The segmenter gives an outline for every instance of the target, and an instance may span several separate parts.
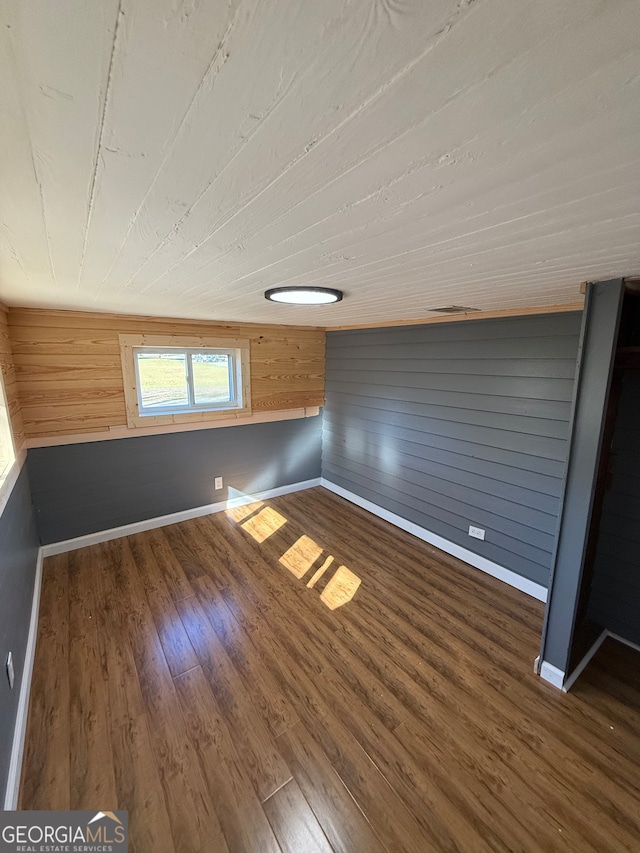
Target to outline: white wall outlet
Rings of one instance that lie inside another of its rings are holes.
[[[469,536],[482,540],[485,540],[485,530],[475,526],[469,525]]]
[[[223,478],[221,477],[216,477],[215,480],[214,484],[215,486],[215,490],[219,490],[223,488]]]
[[[12,652],[9,652],[6,663],[6,670],[10,689],[13,689],[15,677],[13,661]]]

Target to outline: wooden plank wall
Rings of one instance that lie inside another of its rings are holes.
[[[9,332],[16,369],[26,437],[33,438],[103,431],[116,426],[127,426],[118,334],[123,333],[224,336],[249,338],[251,345],[251,388],[253,413],[261,413],[324,405],[324,330],[309,327],[261,326],[250,324],[217,324],[209,322],[70,311],[12,308],[9,312]]]
[[[0,363],[13,432],[16,451],[20,450],[25,440],[25,434],[17,383],[8,324],[8,309],[0,304]]]

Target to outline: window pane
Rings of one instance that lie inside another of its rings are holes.
[[[137,358],[139,374],[141,403],[143,408],[176,408],[188,406],[188,395],[186,373],[186,353],[137,353]]]
[[[230,377],[231,357],[225,354],[205,353],[193,353],[192,358],[192,365],[194,385],[195,402],[197,406],[201,406],[232,401],[232,392]]]
[[[12,444],[10,431],[11,429],[7,409],[0,401],[0,478],[2,478],[13,462],[15,457]]]
[[[4,392],[4,387],[0,373],[0,479],[4,478],[15,459],[15,456],[11,434],[11,425]]]

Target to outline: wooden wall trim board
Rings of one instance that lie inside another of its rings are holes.
[[[29,626],[29,630],[21,683],[7,782],[4,805],[4,810],[13,810],[17,809],[24,749],[31,687],[37,635],[42,579],[44,553],[42,546],[38,551]]]
[[[208,429],[213,429],[241,425],[299,419],[318,416],[320,412],[320,406],[313,406],[295,409],[283,410],[254,414],[239,421],[235,418],[227,418],[211,421],[171,424],[143,427],[136,429],[134,433],[135,437]],[[118,426],[99,432],[83,432],[28,439],[26,443],[26,449],[111,440],[132,437],[132,432],[128,427]]]
[[[326,331],[334,331],[358,329],[379,328],[414,325],[437,324],[455,322],[461,322],[488,319],[493,319],[572,312],[584,310],[584,300],[577,302],[547,306],[512,309],[504,309],[493,311],[478,311],[447,315],[443,315],[374,323],[344,325],[327,327]]]
[[[119,334],[198,336],[228,338],[245,338],[250,341],[251,397],[253,414],[322,406],[324,402],[325,331],[315,327],[263,326],[248,324],[220,324],[190,320],[51,310],[11,308],[9,312],[9,328],[27,439],[108,432],[115,427],[126,427],[127,421],[119,342]],[[140,434],[137,429],[130,429],[128,435]],[[249,422],[239,418],[236,423]]]
[[[320,482],[323,487],[424,541],[478,569],[541,601],[546,602],[547,591],[545,587],[456,544],[365,499],[354,493],[339,486],[323,477]]]

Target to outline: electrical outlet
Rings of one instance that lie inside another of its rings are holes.
[[[475,526],[470,525],[468,532],[469,536],[482,540],[486,539],[485,538],[485,530]]]
[[[12,653],[13,652],[9,652],[6,663],[6,670],[10,689],[13,689],[15,676],[14,669]]]
[[[221,477],[216,477],[214,482],[215,490],[219,490],[223,488],[223,478]]]

